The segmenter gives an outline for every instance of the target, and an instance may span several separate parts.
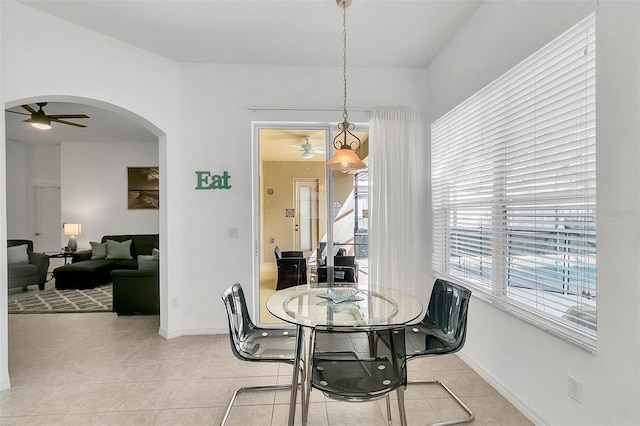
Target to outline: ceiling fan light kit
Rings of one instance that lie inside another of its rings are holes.
[[[333,140],[333,145],[336,151],[335,155],[325,164],[328,169],[344,172],[366,168],[366,165],[357,155],[355,151],[361,146],[361,141],[356,135],[352,133],[355,127],[354,123],[349,123],[347,109],[347,90],[346,67],[346,9],[352,2],[352,0],[336,0],[336,4],[343,9],[343,91],[344,95],[343,102],[343,122],[338,125],[340,132]]]
[[[38,129],[46,130],[51,128],[51,118],[45,115],[36,114],[32,114],[30,121],[32,127],[34,127]]]

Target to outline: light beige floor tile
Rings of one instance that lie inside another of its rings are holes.
[[[257,363],[240,361],[231,353],[228,335],[188,336],[167,340],[158,335],[159,316],[119,316],[109,313],[84,314],[9,315],[9,365],[12,388],[0,393],[0,425],[116,425],[161,424],[182,425],[219,424],[232,394],[238,387],[277,383],[290,384],[293,366],[283,363]],[[448,384],[476,413],[475,425],[531,425],[528,420],[455,355],[415,358],[408,365],[409,378],[437,378]],[[321,392],[313,390],[310,397],[309,425],[386,425],[386,406],[384,400],[362,404],[336,402],[325,398]],[[290,390],[240,394],[228,425],[287,425]],[[462,412],[448,395],[436,385],[410,385],[404,395],[409,424],[424,424]],[[395,424],[399,418],[395,394],[392,394],[392,415]],[[299,394],[295,425],[301,424],[301,399]]]
[[[326,407],[327,415],[329,424],[333,426],[351,426],[355,424],[360,424],[370,426],[386,426],[386,412],[382,413],[375,402],[358,403],[338,402],[326,402]],[[311,408],[310,415],[311,417]]]
[[[240,366],[240,360],[234,357],[224,356],[226,357],[216,356],[218,357],[205,356],[207,357],[194,360],[194,364],[191,370],[190,379],[197,379],[220,378],[233,377],[238,374],[238,369]],[[181,362],[190,361],[188,360],[181,360]],[[244,368],[244,364],[243,362],[242,368]]]
[[[158,424],[164,412],[163,410],[143,410],[141,411],[112,412],[103,424],[106,425],[115,425],[119,426],[130,425],[142,426],[149,425],[149,426]]]
[[[201,379],[197,380],[188,380],[185,385],[169,408],[199,408],[224,406],[231,379]]]
[[[219,424],[221,423],[216,421],[220,412],[225,410],[218,407],[214,407],[210,408],[173,409],[169,409],[165,411],[159,423],[160,425],[183,426],[212,425]]]
[[[178,396],[180,392],[184,387],[186,381],[166,381],[164,382],[143,382],[138,384],[128,396],[126,400],[118,406],[117,411],[149,410],[154,409],[163,409],[171,406]]]
[[[111,413],[82,413],[80,414],[56,415],[35,416],[0,418],[0,425],[5,426],[76,426],[99,425],[105,425]]]
[[[263,424],[270,425],[272,420],[273,412],[273,405],[251,405],[249,406],[234,407],[231,411],[230,415],[226,423],[227,426],[234,426],[259,425]]]

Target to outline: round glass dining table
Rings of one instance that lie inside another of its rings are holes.
[[[419,317],[422,311],[422,304],[414,297],[399,290],[383,287],[374,287],[363,289],[351,287],[322,287],[308,284],[280,290],[268,298],[266,306],[270,313],[282,320],[290,323],[312,328],[319,325],[328,326],[362,327],[362,328],[405,324]]]
[[[360,328],[364,331],[393,326],[407,324],[419,317],[423,308],[421,303],[414,297],[399,290],[383,287],[375,287],[361,288],[341,286],[340,287],[314,283],[292,287],[277,291],[267,299],[266,306],[270,313],[281,320],[297,325],[297,340],[296,356],[293,372],[288,425],[294,425],[298,381],[302,359],[310,359],[310,347],[305,347],[305,328],[312,328],[319,326]],[[307,417],[309,389],[308,379],[301,382],[303,398],[302,416],[304,425]],[[308,371],[302,373],[304,378]],[[307,366],[303,370],[309,370]]]

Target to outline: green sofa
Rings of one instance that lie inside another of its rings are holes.
[[[53,270],[56,289],[83,289],[92,288],[112,282],[111,272],[115,270],[138,270],[138,255],[151,255],[154,248],[159,248],[159,234],[133,234],[131,235],[113,235],[103,236],[101,242],[105,243],[109,240],[120,242],[132,240],[129,259],[92,258],[93,254],[92,250],[77,251],[73,256],[71,264],[59,267]]]

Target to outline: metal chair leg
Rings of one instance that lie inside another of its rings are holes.
[[[227,409],[221,423],[221,426],[224,426],[228,418],[236,398],[239,393],[250,391],[270,391],[283,389],[287,389],[291,390],[291,384],[280,384],[278,385],[266,385],[260,386],[242,387],[237,389],[233,394]]]
[[[474,419],[474,415],[472,411],[462,402],[460,398],[453,393],[450,388],[443,383],[437,380],[412,380],[407,382],[410,384],[437,384],[443,387],[449,394],[468,415],[467,417],[440,422],[430,424],[429,426],[444,426],[463,423],[472,421]]]

